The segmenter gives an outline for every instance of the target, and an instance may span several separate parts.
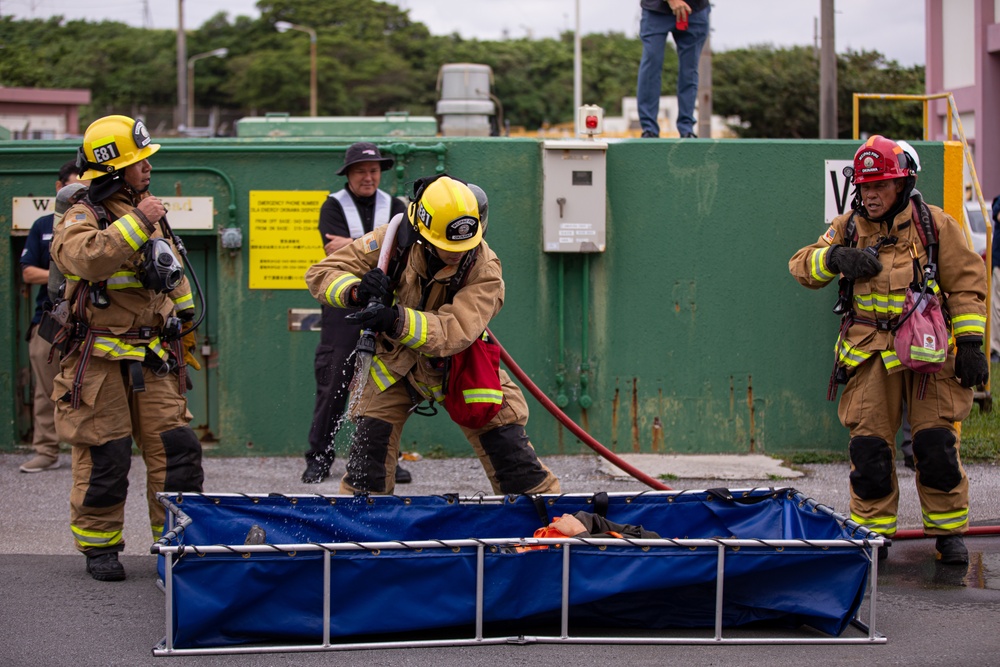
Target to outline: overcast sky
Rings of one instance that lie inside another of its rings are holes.
[[[426,24],[433,34],[457,33],[467,38],[498,39],[504,37],[551,37],[575,27],[577,0],[388,0],[409,11],[411,19]],[[905,66],[924,63],[924,0],[836,0],[836,50],[841,53],[849,49],[878,51]],[[725,50],[768,42],[777,46],[812,45],[816,30],[821,0],[713,0],[712,23],[712,45],[715,50]],[[176,29],[178,16],[177,0],[0,0],[0,14],[26,18],[62,15],[68,18],[113,19],[137,26]],[[639,0],[579,0],[581,33],[614,31],[636,36],[640,17]],[[189,29],[198,27],[218,11],[228,12],[231,19],[239,15],[259,17],[255,0],[187,0],[184,4],[184,23]]]

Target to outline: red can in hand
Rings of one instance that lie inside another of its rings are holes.
[[[678,30],[688,30],[688,19],[686,18],[682,19],[678,18],[676,20],[676,26]]]

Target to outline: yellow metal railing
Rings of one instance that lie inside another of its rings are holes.
[[[954,141],[953,124],[957,131],[976,197],[986,224],[986,248],[985,252],[987,289],[986,290],[986,315],[985,348],[988,359],[991,353],[992,309],[992,261],[993,227],[990,209],[987,208],[971,152],[952,93],[942,93],[922,95],[912,94],[888,94],[854,93],[852,101],[853,113],[852,131],[854,140],[860,139],[859,114],[860,100],[865,99],[880,100],[919,101],[923,102],[923,141],[930,138],[931,101],[943,98],[947,103],[946,130],[946,141]],[[971,236],[970,225],[966,212],[963,198],[962,213],[962,226],[971,247]],[[991,381],[988,379],[985,389],[985,398],[991,403],[990,393]]]

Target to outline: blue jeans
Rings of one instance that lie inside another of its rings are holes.
[[[642,130],[659,135],[660,129],[657,121],[662,82],[662,73],[666,40],[669,34],[673,35],[679,59],[679,68],[677,81],[678,117],[676,122],[678,133],[683,135],[694,131],[694,111],[698,88],[698,65],[701,52],[709,31],[710,4],[706,9],[690,14],[688,30],[677,30],[675,16],[643,9],[640,27],[640,35],[643,47],[637,82],[637,107]]]

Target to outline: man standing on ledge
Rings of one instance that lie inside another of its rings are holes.
[[[675,121],[680,138],[696,138],[694,131],[694,112],[698,89],[698,67],[701,52],[709,33],[710,0],[641,0],[642,14],[640,33],[643,47],[637,82],[637,106],[643,138],[655,138],[661,136],[658,120],[666,39],[672,33],[676,45],[679,62],[677,80],[678,117]]]

